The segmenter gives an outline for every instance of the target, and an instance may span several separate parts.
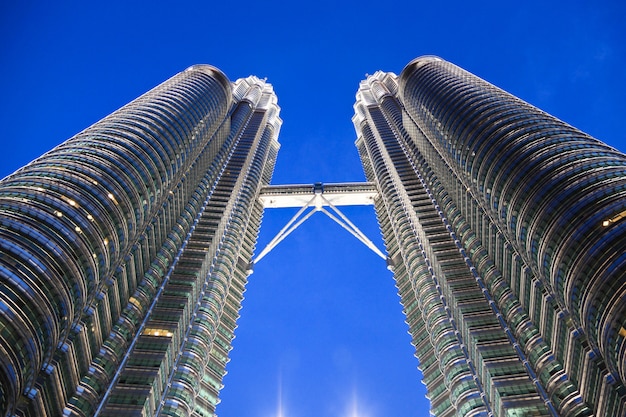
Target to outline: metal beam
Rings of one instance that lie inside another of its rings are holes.
[[[365,234],[340,211],[336,206],[372,205],[378,193],[373,183],[343,183],[327,184],[318,183],[311,185],[290,185],[268,186],[262,188],[259,199],[264,208],[280,208],[299,207],[300,209],[257,256],[252,263],[256,264],[283,240],[316,212],[321,211],[338,224],[345,229],[375,253],[383,259],[388,259]],[[331,213],[324,207],[329,207],[335,214]],[[307,208],[312,208],[309,212],[304,214]]]
[[[315,194],[316,187],[321,187],[322,193],[327,201],[335,206],[372,205],[378,193],[374,184],[367,182],[359,183],[336,183],[326,184],[318,183],[311,185],[274,185],[266,186],[261,189],[259,199],[264,208],[274,208],[303,207],[309,201],[312,196],[322,194]]]

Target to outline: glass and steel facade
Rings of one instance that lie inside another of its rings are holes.
[[[217,68],[200,64],[177,75],[0,181],[0,414],[4,415],[52,416],[129,415],[213,416],[263,209],[257,198],[260,188],[269,183],[279,145],[276,139],[282,122],[272,86],[254,76],[231,83]]]
[[[421,57],[410,63],[400,75],[378,72],[362,82],[356,98],[354,122],[358,138],[356,143],[368,180],[377,183],[380,194],[376,210],[410,330],[434,415],[558,416],[621,415],[626,414],[626,329],[626,221],[626,156],[612,148],[461,69],[436,57]]]
[[[268,187],[278,152],[279,108],[271,85],[253,76],[231,83],[222,72],[206,64],[187,69],[0,181],[0,414],[4,416],[214,416],[264,207],[288,193],[288,204],[321,200],[323,187]],[[368,184],[329,185],[326,193],[353,194],[342,203],[374,203],[406,318],[435,416],[626,416],[626,156],[612,148],[438,57],[421,57],[410,63],[400,75],[378,72],[361,82],[355,106],[356,143]]]

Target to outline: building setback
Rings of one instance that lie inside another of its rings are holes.
[[[298,200],[317,207],[367,199],[375,208],[427,390],[433,416],[623,416],[626,408],[626,156],[621,153],[438,57],[422,57],[411,62],[400,75],[378,72],[360,83],[353,120],[367,184],[338,184],[312,187],[268,187],[278,152],[279,108],[271,84],[252,76],[232,83],[216,68],[202,64],[187,69],[0,181],[0,416],[214,416],[264,207]]]
[[[420,365],[434,415],[559,416],[625,416],[626,346],[626,221],[626,159],[625,155],[438,57],[421,57],[411,62],[398,77],[391,73],[378,72],[360,84],[353,119],[358,138],[356,142],[368,180],[378,184],[380,195],[375,207]]]

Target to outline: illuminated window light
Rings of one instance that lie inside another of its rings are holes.
[[[626,210],[625,210],[608,219],[603,221],[602,225],[604,226],[602,227],[607,227],[612,224],[617,222],[625,218],[626,218]]]
[[[55,211],[56,216],[58,217],[62,217],[63,215],[63,213],[59,211]]]
[[[143,310],[143,309],[139,301],[133,296],[134,297],[130,297],[129,302],[130,303],[136,306],[140,311]]]
[[[173,333],[166,329],[152,328],[145,328],[143,332],[144,335],[154,336],[165,337],[169,337],[173,336]]]

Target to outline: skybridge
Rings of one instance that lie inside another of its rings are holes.
[[[337,223],[365,245],[381,258],[386,260],[387,256],[353,223],[337,208],[341,206],[373,205],[378,193],[374,183],[366,182],[357,183],[317,183],[310,185],[272,185],[263,187],[260,193],[259,200],[263,205],[264,209],[275,208],[301,208],[257,256],[252,263],[256,264],[281,242],[315,213],[321,212]]]

